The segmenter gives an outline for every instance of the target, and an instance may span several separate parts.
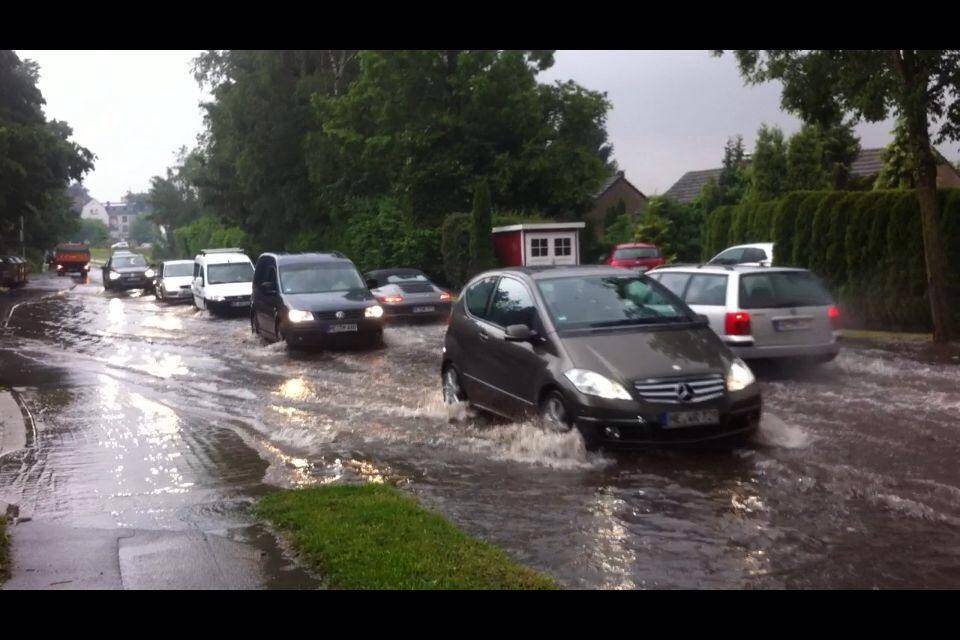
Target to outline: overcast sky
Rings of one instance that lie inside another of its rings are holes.
[[[798,121],[780,110],[779,86],[744,87],[731,55],[715,58],[704,51],[679,52],[605,51],[558,51],[555,66],[539,76],[542,82],[572,79],[590,89],[606,91],[613,106],[607,122],[615,158],[630,180],[648,195],[665,191],[685,171],[719,166],[727,136],[743,134],[749,151],[760,123],[779,124],[789,135],[799,127]],[[159,51],[140,52],[102,51],[81,52],[17,51],[21,58],[35,59],[40,65],[40,88],[46,100],[47,117],[65,120],[73,127],[75,140],[97,154],[96,168],[84,181],[93,196],[103,201],[120,199],[127,191],[146,191],[152,175],[163,174],[182,145],[192,146],[203,126],[199,103],[205,98],[191,74],[191,61],[199,51]],[[890,122],[857,127],[863,147],[884,146],[889,140]],[[940,147],[949,159],[960,157],[956,145]]]

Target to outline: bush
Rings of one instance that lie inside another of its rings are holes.
[[[453,287],[458,288],[467,282],[470,272],[470,231],[472,219],[469,213],[452,213],[447,216],[443,223],[441,233],[441,248],[442,262],[446,283]]]
[[[704,255],[708,257],[733,244],[771,240],[776,243],[775,263],[809,268],[823,278],[842,305],[846,325],[874,329],[929,331],[931,327],[919,211],[915,193],[910,190],[884,190],[880,191],[834,191],[794,192],[773,203],[749,203],[719,208],[709,215],[703,225]],[[956,322],[960,322],[960,189],[946,189],[939,192],[940,218],[948,266],[947,281],[948,305],[953,311]]]

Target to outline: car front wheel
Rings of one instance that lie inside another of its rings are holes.
[[[566,432],[573,428],[573,423],[566,408],[563,396],[557,391],[551,391],[542,401],[540,407],[540,417],[543,424],[549,429],[560,432]]]
[[[466,396],[463,390],[458,372],[453,365],[448,365],[443,373],[442,380],[442,384],[443,400],[446,405],[454,405],[466,400]]]

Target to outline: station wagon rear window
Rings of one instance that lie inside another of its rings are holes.
[[[746,274],[740,276],[739,297],[739,307],[744,309],[765,308],[779,308],[813,306],[827,306],[833,304],[832,297],[816,276],[806,271],[778,272]]]

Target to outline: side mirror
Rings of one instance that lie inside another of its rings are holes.
[[[531,330],[529,326],[522,324],[517,324],[506,327],[505,332],[504,339],[508,341],[522,342],[523,341],[530,341],[537,336],[535,331]]]
[[[709,325],[709,317],[703,314],[697,314],[696,317],[696,321],[705,325]]]
[[[375,289],[379,287],[377,280],[373,279],[367,279],[366,278],[365,283],[368,289]]]

